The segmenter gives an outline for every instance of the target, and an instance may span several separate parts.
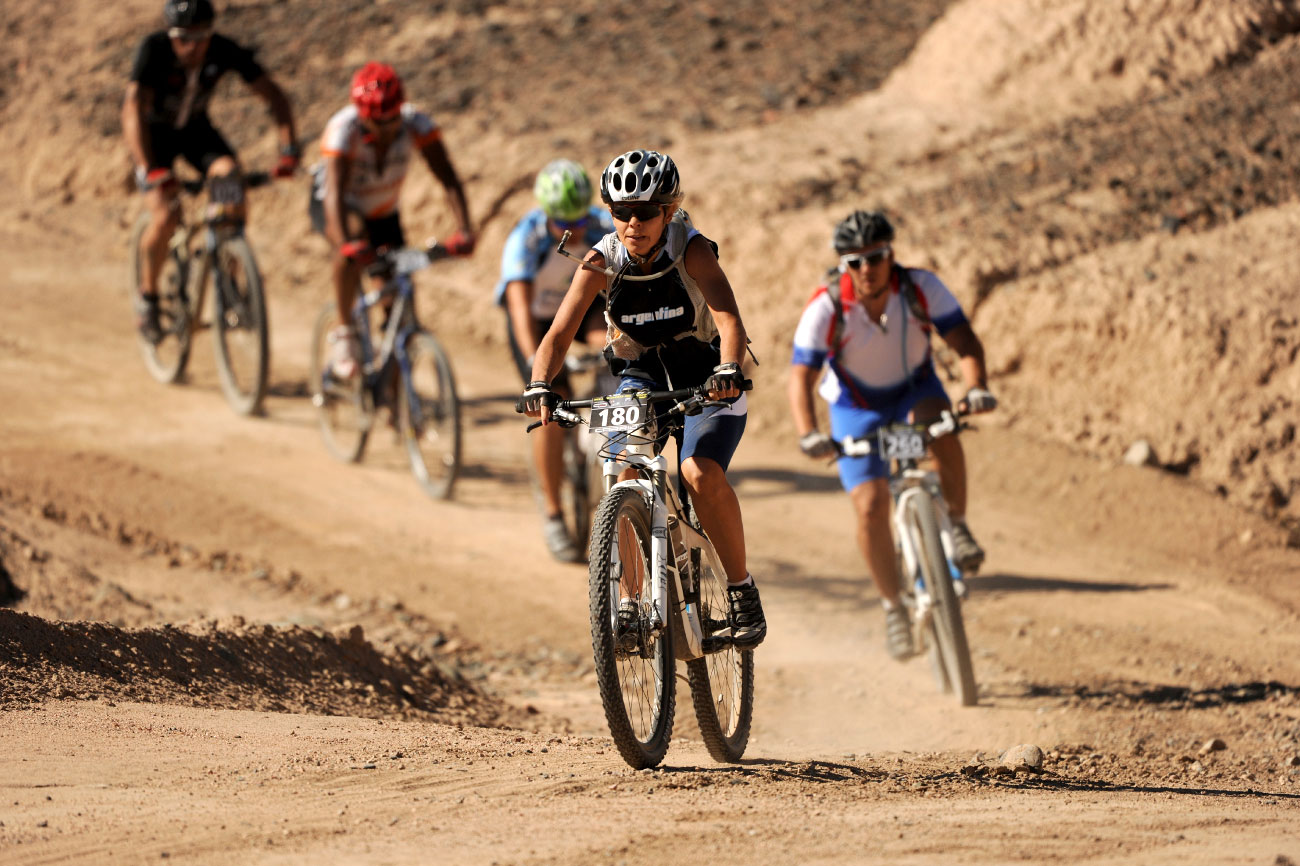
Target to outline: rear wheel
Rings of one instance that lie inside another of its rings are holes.
[[[752,719],[754,695],[754,663],[752,650],[738,650],[729,643],[729,601],[725,574],[720,574],[705,562],[696,570],[699,577],[699,618],[705,638],[706,656],[686,662],[694,710],[705,745],[711,757],[720,762],[734,762],[740,760],[747,746]],[[727,638],[710,640],[710,636],[725,629]]]
[[[675,659],[671,629],[662,622],[654,629],[649,594],[652,576],[650,510],[640,491],[619,487],[602,500],[593,523],[589,572],[589,608],[594,660],[603,710],[616,747],[626,762],[637,770],[661,763],[669,744],[675,711]],[[639,612],[634,646],[619,644],[618,623],[620,601],[626,597],[636,604]]]
[[[459,405],[450,363],[441,345],[431,333],[419,331],[412,335],[407,344],[409,372],[400,391],[402,432],[412,471],[420,485],[428,495],[436,499],[449,498],[459,470],[461,451],[461,431]]]
[[[914,529],[924,581],[931,597],[931,627],[939,663],[950,689],[954,691],[964,706],[974,706],[978,701],[977,688],[960,603],[956,596],[939,532],[933,504],[928,494],[921,494],[912,499],[910,523]]]
[[[309,372],[309,385],[323,438],[328,449],[336,458],[345,462],[358,462],[363,454],[373,419],[373,405],[360,373],[344,380],[332,374],[330,361],[331,347],[327,336],[337,323],[336,307],[332,303],[326,305],[318,316],[313,332]]]
[[[251,415],[259,411],[266,392],[269,368],[268,320],[262,281],[250,246],[245,238],[237,236],[223,241],[217,251],[217,264],[213,270],[214,288],[214,318],[217,365],[222,389],[229,404],[238,414]]]
[[[589,460],[580,439],[587,434],[585,428],[577,427],[565,432],[564,459],[564,481],[561,492],[561,503],[566,523],[570,528],[575,543],[580,550],[585,550],[588,544],[592,518],[592,498],[601,496],[599,488],[592,486]]]
[[[170,249],[158,277],[157,284],[162,338],[155,344],[140,335],[135,317],[139,315],[143,302],[140,290],[142,275],[142,236],[151,218],[146,212],[137,220],[130,239],[129,297],[133,316],[132,322],[146,367],[153,378],[163,384],[177,383],[182,379],[189,357],[192,333],[186,293],[190,264],[186,250],[175,245]]]

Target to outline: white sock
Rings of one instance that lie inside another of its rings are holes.
[[[730,585],[736,587],[748,585],[754,585],[754,581],[751,574],[747,572],[745,579],[739,582]]]

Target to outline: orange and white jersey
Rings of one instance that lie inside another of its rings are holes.
[[[372,136],[360,120],[355,106],[349,105],[333,115],[327,123],[321,141],[321,157],[346,157],[351,163],[348,188],[344,192],[344,205],[371,219],[386,216],[396,211],[401,187],[415,154],[425,146],[441,138],[441,130],[427,114],[406,103],[401,107],[402,127],[388,148],[381,168],[378,162]],[[323,197],[323,188],[317,193]]]

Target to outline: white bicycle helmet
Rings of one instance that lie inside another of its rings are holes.
[[[601,177],[601,198],[607,204],[638,201],[667,205],[679,204],[683,196],[678,170],[670,157],[655,151],[639,149],[617,156],[606,168]]]

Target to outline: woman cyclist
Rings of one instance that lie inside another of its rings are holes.
[[[616,157],[601,174],[601,196],[613,218],[615,231],[602,238],[584,257],[593,267],[613,270],[615,277],[581,267],[575,274],[551,326],[539,344],[523,401],[526,413],[547,423],[558,396],[551,385],[591,304],[603,294],[608,325],[606,353],[612,372],[622,378],[621,390],[662,390],[707,385],[709,398],[728,402],[687,417],[678,446],[681,477],[728,576],[734,644],[741,649],[757,646],[766,636],[766,624],[757,588],[747,570],[743,524],[738,498],[724,475],[746,424],[746,399],[739,386],[743,380],[740,363],[748,341],[731,287],[718,262],[715,245],[695,228],[680,204],[683,197],[678,170],[669,156],[641,148]],[[620,631],[631,626],[637,613],[634,603],[620,604]],[[645,280],[624,280],[625,275],[650,276]]]

